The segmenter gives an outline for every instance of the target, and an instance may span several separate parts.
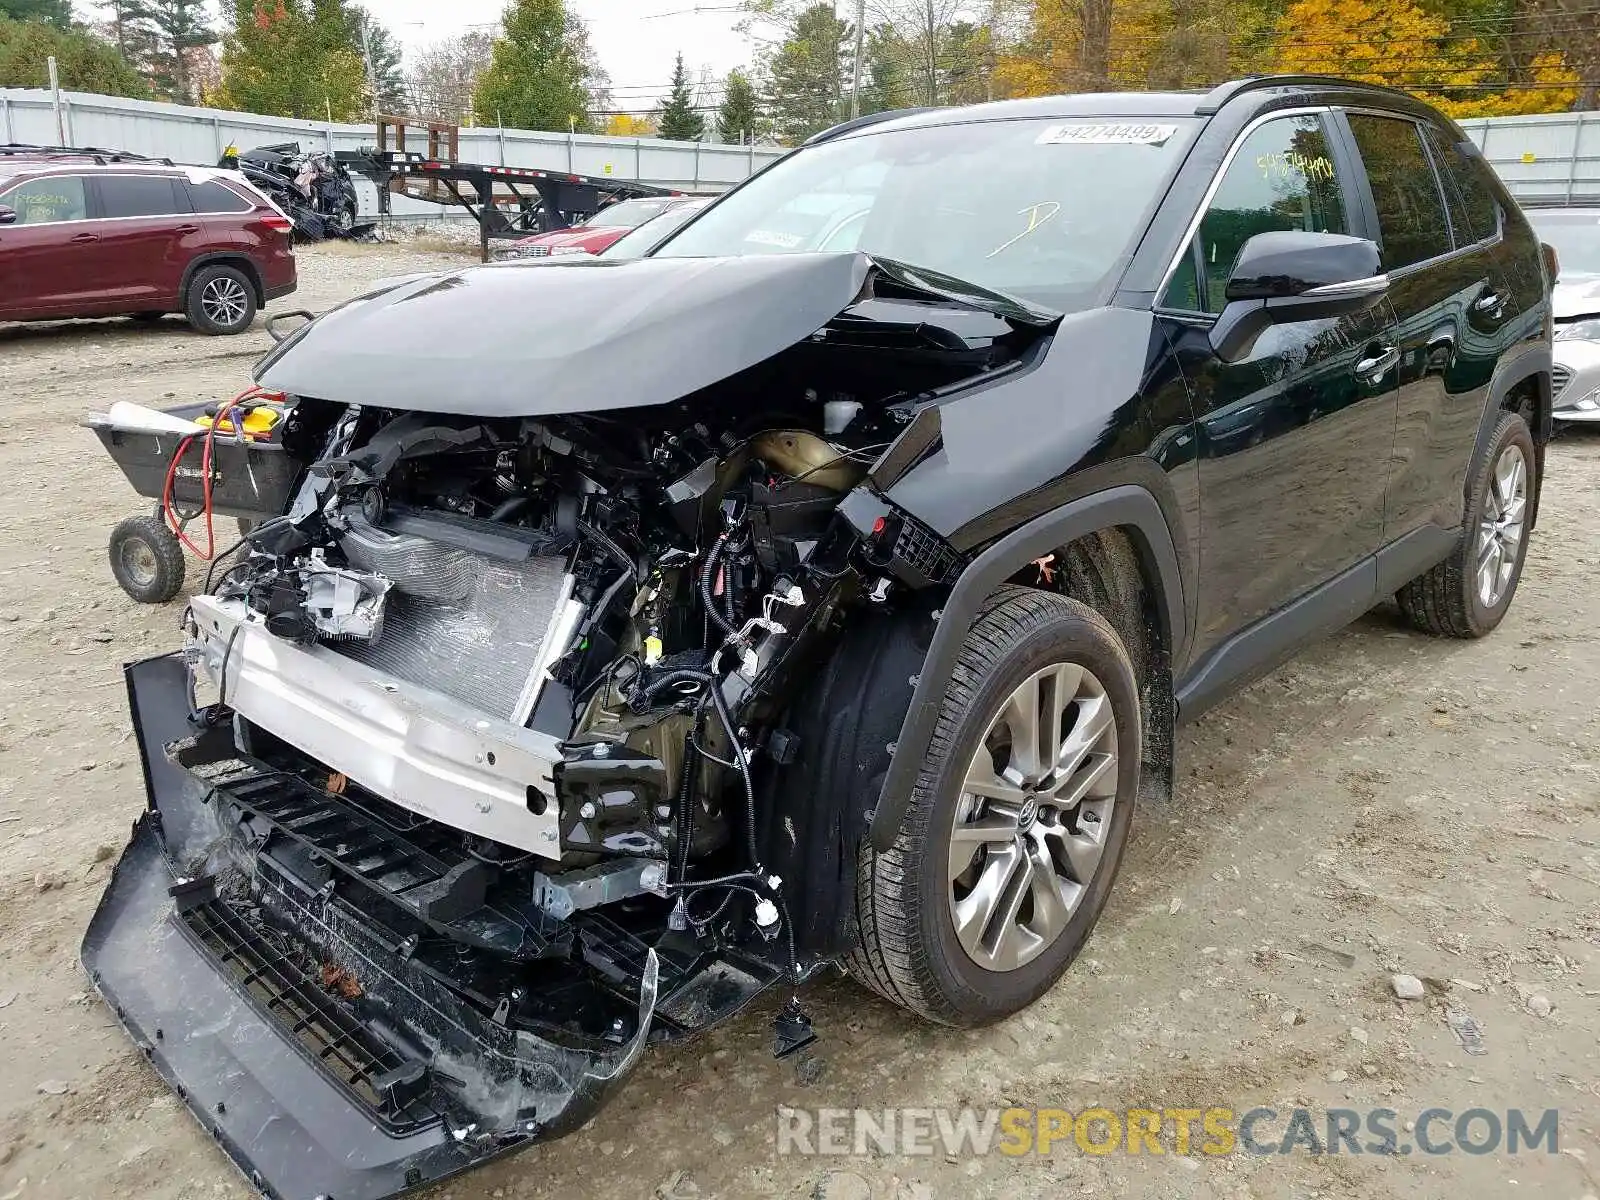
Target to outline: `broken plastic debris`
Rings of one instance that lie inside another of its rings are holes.
[[[1483,1038],[1482,1028],[1470,1014],[1462,1010],[1452,1009],[1446,1013],[1447,1023],[1456,1035],[1466,1053],[1481,1056],[1487,1053]]]

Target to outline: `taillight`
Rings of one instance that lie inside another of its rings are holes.
[[[290,219],[276,212],[269,212],[261,215],[261,221],[267,228],[280,233],[290,234],[293,230],[293,224]]]
[[[1541,250],[1543,254],[1548,278],[1552,284],[1559,278],[1559,260],[1556,249],[1548,243],[1541,243]]]

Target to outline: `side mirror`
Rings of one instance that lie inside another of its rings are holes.
[[[17,218],[17,214],[13,208],[5,205],[0,205],[0,225],[11,224],[16,222]]]
[[[1233,266],[1224,293],[1227,303],[1212,330],[1212,346],[1224,361],[1237,361],[1268,325],[1331,318],[1360,312],[1381,302],[1390,283],[1382,269],[1377,244],[1366,238],[1295,230],[1255,234],[1244,243]]]

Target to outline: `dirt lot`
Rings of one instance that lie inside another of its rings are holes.
[[[1381,609],[1238,697],[1183,735],[1178,807],[1144,814],[1118,890],[1084,961],[1034,1010],[994,1028],[966,1034],[921,1026],[840,979],[806,990],[823,1041],[805,1071],[770,1058],[770,1007],[685,1047],[651,1053],[618,1100],[586,1131],[506,1159],[441,1191],[454,1197],[899,1197],[1082,1195],[1173,1197],[1591,1197],[1600,1192],[1600,694],[1600,438],[1569,436],[1552,447],[1543,514],[1518,601],[1501,631],[1482,643],[1444,643],[1409,633]],[[171,319],[155,332],[122,321],[0,329],[0,755],[0,1200],[123,1195],[160,1198],[245,1196],[246,1188],[91,996],[76,956],[79,939],[143,798],[118,664],[177,645],[181,603],[141,608],[115,588],[104,560],[108,528],[139,506],[78,417],[120,398],[155,404],[224,396],[241,387],[266,335],[212,340]],[[1384,1106],[1413,1117],[1425,1107],[1560,1110],[1560,1154],[1359,1156],[1093,1157],[1068,1148],[1050,1157],[802,1157],[775,1153],[776,1106],[1058,1106],[1075,1111],[1091,1106]],[[378,247],[304,252],[296,307],[323,308],[372,279],[448,260]],[[1476,1019],[1485,1053],[1469,1056],[1445,1015],[1450,1009]],[[1428,980],[1427,999],[1403,1004],[1390,993],[1390,970]]]

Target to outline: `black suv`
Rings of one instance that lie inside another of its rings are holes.
[[[1318,78],[1256,78],[1197,94],[1080,95],[875,117],[825,133],[713,204],[643,259],[510,262],[392,281],[295,331],[259,364],[258,383],[292,397],[273,478],[295,481],[212,590],[189,601],[186,652],[132,666],[129,685],[152,798],[85,942],[95,982],[222,1145],[274,1194],[382,1195],[583,1122],[651,1041],[687,1036],[834,961],[890,1001],[944,1024],[982,1023],[1019,1010],[1053,985],[1090,935],[1121,861],[1137,798],[1171,792],[1174,725],[1391,595],[1420,630],[1462,638],[1488,634],[1512,603],[1535,515],[1552,398],[1547,265],[1527,223],[1458,126],[1402,93]],[[776,1024],[780,1053],[806,1043],[810,1024],[792,999]]]

